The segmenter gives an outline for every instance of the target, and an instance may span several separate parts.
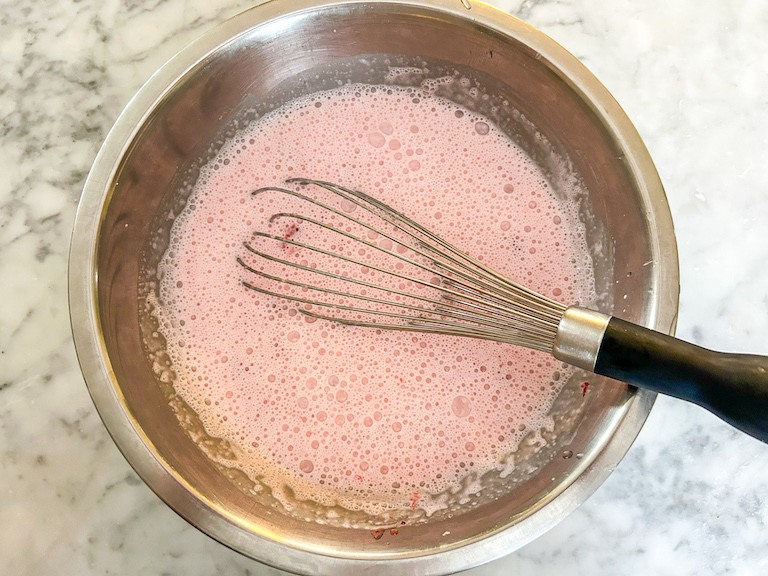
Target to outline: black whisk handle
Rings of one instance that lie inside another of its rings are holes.
[[[752,355],[715,352],[640,326],[612,317],[608,323],[596,359],[594,372],[640,387],[695,403],[705,408],[733,426],[757,439],[768,443],[768,357]]]

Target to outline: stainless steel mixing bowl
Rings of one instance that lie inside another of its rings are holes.
[[[556,524],[588,497],[616,466],[642,427],[655,396],[592,376],[590,394],[582,400],[576,382],[566,386],[552,411],[555,423],[546,447],[521,456],[515,473],[506,478],[488,475],[487,490],[472,503],[375,541],[369,531],[305,522],[288,513],[266,495],[255,497],[241,489],[241,478],[215,466],[182,429],[148,360],[141,337],[139,300],[140,258],[154,229],[174,207],[168,200],[235,124],[253,109],[274,107],[287,98],[347,80],[377,82],[382,70],[367,69],[367,55],[393,55],[371,57],[381,64],[415,64],[444,74],[454,70],[478,80],[489,98],[475,102],[551,172],[548,156],[566,158],[588,193],[581,199],[604,310],[668,333],[674,330],[678,293],[678,267],[673,227],[662,186],[649,156],[633,126],[607,91],[577,60],[545,35],[506,14],[473,2],[469,11],[458,1],[281,0],[262,5],[236,16],[186,48],[151,78],[124,110],[100,151],[85,186],[77,215],[70,257],[70,305],[75,344],[88,387],[105,425],[134,469],[167,504],[199,529],[248,556],[287,570],[309,574],[444,574],[466,569],[514,551]]]

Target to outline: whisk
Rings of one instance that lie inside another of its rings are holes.
[[[711,351],[603,313],[578,306],[566,306],[505,277],[401,213],[366,193],[325,181],[297,178],[286,181],[295,187],[266,187],[253,191],[254,195],[270,192],[286,195],[308,205],[310,212],[328,215],[331,219],[292,212],[277,212],[269,218],[270,225],[282,219],[315,226],[339,238],[327,248],[294,239],[291,231],[281,235],[258,231],[244,245],[248,258],[238,257],[237,262],[250,274],[267,282],[267,288],[250,278],[241,282],[247,289],[298,303],[300,313],[315,319],[384,330],[412,331],[492,340],[550,353],[557,359],[585,370],[703,406],[741,431],[768,443],[768,357]],[[317,255],[332,265],[323,268],[254,246],[258,240]],[[343,203],[341,208],[305,193],[310,186]],[[391,260],[395,266],[384,266],[356,255],[375,253]],[[276,275],[259,268],[254,260],[284,267],[286,274]],[[429,279],[407,272],[408,268],[430,274]],[[344,272],[351,267],[359,267],[369,275]],[[390,278],[390,285],[370,277]],[[384,246],[370,238],[386,239]],[[363,217],[352,216],[359,207]]]

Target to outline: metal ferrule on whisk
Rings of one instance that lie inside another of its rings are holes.
[[[572,365],[590,371],[594,371],[597,358],[610,317],[609,315],[576,306],[571,306],[565,310],[558,326],[553,345],[552,352],[555,358]]]

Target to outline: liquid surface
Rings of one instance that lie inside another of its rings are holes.
[[[157,313],[175,374],[174,388],[200,417],[209,435],[229,440],[238,458],[234,465],[269,488],[289,507],[291,497],[374,512],[389,508],[439,509],[447,492],[490,469],[512,465],[511,455],[523,437],[551,424],[545,415],[570,372],[548,355],[488,341],[341,326],[303,316],[295,304],[248,290],[242,282],[255,280],[236,261],[254,230],[267,230],[299,242],[329,241],[320,230],[267,220],[273,213],[294,207],[290,198],[276,194],[251,195],[252,190],[299,176],[337,182],[372,194],[507,276],[565,304],[588,303],[594,298],[590,262],[582,230],[572,206],[557,198],[535,164],[486,119],[430,94],[429,86],[420,89],[351,86],[298,100],[259,120],[233,138],[202,172],[185,210],[173,226],[170,247],[159,266],[162,277]],[[371,242],[385,244],[388,240],[370,235]]]

